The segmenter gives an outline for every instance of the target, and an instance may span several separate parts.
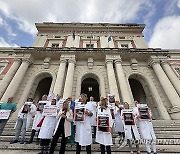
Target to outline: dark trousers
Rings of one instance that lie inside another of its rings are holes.
[[[41,143],[40,146],[44,146],[48,147],[50,142],[50,139],[41,139]]]
[[[81,144],[80,146],[78,142],[77,141],[76,148],[76,154],[80,154],[81,150]],[[89,146],[86,146],[86,150],[87,154],[91,154],[91,145],[87,145]]]
[[[96,126],[93,126],[93,138],[96,138]]]
[[[5,126],[8,120],[9,119],[0,119],[0,136],[1,136]]]
[[[108,146],[107,146],[100,144],[101,154],[105,154],[105,146],[106,148],[107,154],[111,154],[111,149],[110,145]]]
[[[53,154],[55,150],[55,148],[57,144],[58,138],[59,140],[60,135],[62,135],[61,144],[61,145],[60,149],[59,154],[65,154],[66,143],[66,139],[68,138],[65,138],[64,127],[65,126],[59,126],[54,136],[53,137],[50,148],[50,150],[49,154]]]

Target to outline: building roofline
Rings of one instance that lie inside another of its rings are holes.
[[[90,30],[97,28],[100,29],[110,30],[110,31],[115,29],[118,30],[123,30],[127,29],[136,30],[138,29],[141,33],[144,30],[145,26],[145,24],[129,23],[125,24],[113,23],[80,23],[76,22],[78,23],[73,22],[69,23],[58,23],[48,22],[45,22],[41,23],[35,23],[37,30],[40,31],[46,29],[56,29],[54,28],[62,29],[60,28],[65,29],[65,28],[73,30],[80,28],[86,28]]]

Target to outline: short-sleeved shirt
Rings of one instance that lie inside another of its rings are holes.
[[[0,107],[1,110],[7,110],[16,111],[17,108],[15,103],[11,102],[13,103],[7,103],[5,102],[1,104]]]

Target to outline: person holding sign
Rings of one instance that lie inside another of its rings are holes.
[[[134,113],[137,118],[137,123],[139,127],[139,129],[141,136],[144,141],[147,153],[148,154],[152,153],[151,152],[151,148],[150,147],[152,146],[153,153],[155,154],[157,153],[156,150],[156,137],[153,129],[153,125],[151,121],[152,121],[151,117],[151,113],[150,108],[146,105],[148,104],[139,104],[138,101],[134,101],[136,107],[134,109]]]
[[[42,114],[44,106],[45,105],[46,105],[48,101],[47,100],[47,95],[43,95],[42,98],[42,100],[37,103],[37,109],[34,119],[32,128],[31,135],[29,141],[25,144],[31,144],[33,141],[36,131],[38,131],[39,133],[40,127],[39,125],[38,127],[39,122],[43,119],[44,116]],[[38,137],[36,143],[39,144],[39,139]]]
[[[36,106],[33,103],[33,99],[28,97],[27,102],[26,101],[19,111],[18,116],[18,118],[15,126],[16,130],[15,139],[10,142],[10,144],[16,143],[18,142],[21,131],[22,131],[21,137],[20,144],[24,144],[25,136],[26,132],[28,129],[30,125],[32,118],[32,117],[36,110]]]
[[[121,114],[122,109],[124,108],[122,104],[121,106],[119,101],[115,101],[115,107],[114,111],[115,117],[115,132],[119,132],[118,133],[122,140],[123,141],[125,136],[123,123],[122,119]]]
[[[96,129],[97,123],[96,119],[97,109],[97,104],[94,100],[94,98],[92,95],[90,98],[90,101],[86,103],[90,103],[91,106],[92,104],[93,111],[93,115],[91,119],[92,119],[93,132],[93,136],[95,139],[96,135]]]
[[[139,143],[140,137],[135,121],[135,116],[132,109],[129,109],[129,104],[126,102],[124,102],[124,108],[121,112],[121,115],[123,120],[125,135],[125,139],[127,139],[127,142],[131,151],[131,153],[133,153],[132,146],[132,141],[134,140],[136,145],[137,153],[140,153],[139,148]]]
[[[8,120],[11,113],[15,112],[17,108],[15,103],[11,102],[13,101],[13,97],[9,97],[7,102],[2,102],[0,105],[0,137]]]
[[[101,154],[105,154],[105,148],[106,146],[107,154],[111,154],[111,145],[113,145],[112,140],[111,129],[113,125],[113,122],[110,110],[107,105],[107,101],[108,100],[104,99],[101,101],[101,105],[98,107],[97,112],[97,127],[96,138],[96,142],[100,144]]]
[[[57,114],[58,106],[56,106],[56,99],[52,99],[52,101],[48,103],[44,106],[42,115],[46,117],[44,119],[41,127],[40,130],[38,137],[39,138],[41,139],[41,143],[40,144],[41,148],[41,152],[37,153],[39,154],[43,154],[48,152],[48,149],[51,138],[52,140],[54,130],[57,123],[57,119],[56,118]]]
[[[53,138],[51,143],[50,150],[49,154],[53,154],[55,150],[55,148],[57,144],[58,138],[59,140],[60,135],[62,135],[61,143],[61,147],[59,153],[60,154],[65,154],[66,141],[69,135],[70,137],[71,135],[71,121],[73,121],[73,115],[72,111],[69,107],[69,101],[67,100],[66,99],[63,103],[62,110],[61,108],[56,118],[58,119],[58,121],[55,129]]]
[[[86,148],[87,154],[91,154],[92,135],[92,130],[91,128],[92,122],[91,118],[93,114],[93,112],[92,105],[86,103],[87,97],[87,95],[85,94],[81,94],[81,98],[78,100],[81,102],[76,103],[74,114],[74,120],[76,127],[75,141],[77,142],[76,149],[76,154],[80,154],[81,150],[81,146],[86,146]]]

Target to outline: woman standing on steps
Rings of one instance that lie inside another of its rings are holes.
[[[33,141],[36,131],[38,131],[39,134],[40,127],[38,127],[39,122],[43,119],[42,111],[43,113],[43,108],[44,104],[43,106],[39,104],[41,103],[39,102],[46,102],[47,100],[47,95],[43,95],[42,97],[42,101],[40,101],[39,101],[37,105],[37,109],[34,119],[32,128],[31,135],[29,141],[25,144],[31,144]],[[38,146],[39,142],[39,138],[37,137],[36,145],[37,144]]]
[[[55,150],[55,148],[57,144],[58,138],[59,140],[60,135],[62,135],[61,143],[61,147],[59,153],[60,154],[65,154],[66,141],[68,136],[71,136],[71,123],[73,120],[73,115],[72,110],[69,109],[69,103],[67,100],[63,102],[63,104],[62,108],[59,112],[57,116],[58,121],[55,129],[53,138],[51,143],[50,150],[49,154],[53,154]]]
[[[41,127],[38,138],[40,138],[41,139],[40,144],[41,148],[41,152],[37,153],[40,154],[46,154],[48,153],[48,149],[50,141],[52,138],[53,134],[57,121],[56,117],[57,115],[56,113],[56,116],[52,115],[53,116],[45,116],[44,120]],[[51,107],[57,107],[56,104],[56,99],[52,99],[52,101],[48,104],[47,105]]]
[[[107,154],[111,154],[111,145],[113,145],[112,140],[111,127],[112,129],[113,123],[113,122],[110,110],[107,105],[107,99],[103,99],[102,101],[101,99],[101,103],[99,107],[98,106],[97,115],[97,127],[96,138],[96,142],[98,142],[100,144],[101,154],[105,154],[105,149],[106,147]]]
[[[133,109],[134,111],[134,113],[137,118],[137,125],[138,123],[140,133],[142,138],[144,142],[147,153],[147,154],[151,154],[151,147],[152,145],[153,154],[157,154],[156,149],[156,137],[154,132],[151,116],[152,118],[151,113],[151,111],[149,107],[147,107],[147,120],[145,116],[145,118],[140,117],[142,116],[140,113],[138,105],[138,101],[134,101],[135,106],[137,106]]]

